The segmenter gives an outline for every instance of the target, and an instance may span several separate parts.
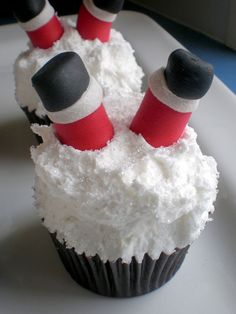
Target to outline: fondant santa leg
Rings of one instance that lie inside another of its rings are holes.
[[[103,1],[99,0],[84,0],[80,8],[77,21],[77,29],[83,39],[91,40],[98,39],[102,42],[108,42],[110,37],[110,33],[113,21],[115,20],[117,15],[123,6],[124,0],[112,0],[108,1],[108,0]]]
[[[113,138],[114,132],[113,127],[108,117],[102,102],[103,95],[101,87],[93,77],[89,75],[80,57],[75,52],[65,52],[56,56],[47,63],[33,76],[32,81],[34,87],[39,95],[46,110],[47,114],[53,123],[58,139],[64,144],[68,145],[80,150],[95,150],[106,146],[107,142]]]
[[[137,134],[141,134],[149,144],[156,148],[162,146],[168,146],[173,144],[181,137],[193,111],[197,109],[200,98],[203,97],[210,87],[213,77],[213,69],[211,65],[201,60],[187,51],[180,49],[173,51],[168,60],[167,68],[162,68],[153,73],[149,81],[149,87],[141,104],[129,128]]]
[[[33,45],[33,46],[38,47],[44,49],[50,48],[53,44],[55,42],[60,39],[64,31],[62,26],[60,22],[57,17],[53,8],[47,0],[30,0],[18,1],[14,0],[14,13],[21,27],[25,30]]]

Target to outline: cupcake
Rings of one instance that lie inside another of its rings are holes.
[[[121,33],[111,28],[112,24],[123,5],[123,0],[115,1],[100,1],[84,0],[79,12],[76,25],[74,22],[56,16],[54,10],[47,0],[33,1],[26,0],[25,2],[15,1],[14,7],[14,11],[20,25],[26,32],[30,40],[28,49],[20,54],[16,60],[14,67],[15,83],[15,94],[17,102],[23,110],[31,123],[50,124],[50,120],[47,116],[40,99],[34,90],[31,83],[31,78],[45,63],[58,54],[65,51],[73,51],[78,53],[85,63],[90,72],[102,87],[105,95],[135,92],[140,92],[142,83],[143,72],[140,66],[136,62],[134,55],[134,51],[130,44],[124,39]],[[89,28],[87,27],[88,20],[90,24]]]
[[[53,123],[49,126],[34,125],[33,130],[43,138],[43,143],[37,147],[32,148],[31,152],[36,171],[35,186],[35,203],[40,216],[51,236],[64,266],[74,280],[84,287],[99,294],[114,297],[131,297],[141,295],[157,289],[171,279],[180,267],[190,246],[198,237],[210,219],[209,215],[213,213],[217,190],[218,173],[215,160],[211,157],[203,155],[196,141],[197,135],[187,124],[192,112],[197,108],[200,99],[207,91],[211,84],[213,73],[212,67],[186,51],[178,49],[170,55],[167,66],[153,73],[149,81],[149,87],[144,97],[139,93],[102,96],[99,85],[87,70],[79,56],[72,52],[66,52],[53,58],[36,73],[32,79],[33,85],[40,97],[47,113]],[[71,85],[65,80],[65,76],[70,78]]]

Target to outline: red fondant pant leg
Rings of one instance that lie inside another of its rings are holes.
[[[82,3],[78,16],[77,25],[77,29],[83,39],[92,40],[93,40],[97,38],[102,42],[108,42],[110,37],[110,31],[112,26],[112,22],[106,22],[102,21],[90,14],[90,13]]]
[[[27,32],[28,35],[32,43],[35,47],[38,47],[44,49],[50,48],[53,44],[55,42],[60,39],[64,32],[63,28],[60,22],[56,16],[53,16],[51,20],[47,23],[38,29],[34,31]]]
[[[80,150],[94,150],[99,149],[106,146],[107,142],[113,138],[114,132],[113,127],[108,117],[103,105],[101,104],[99,108],[96,111],[84,118],[75,122],[67,124],[62,124],[54,123],[54,127],[56,131],[57,136],[61,143],[68,145]]]
[[[184,113],[178,112],[172,109],[157,99],[152,93],[150,89],[148,89],[140,107],[133,120],[131,124],[130,129],[137,134],[141,134],[149,144],[156,148],[162,146],[169,146],[176,142],[180,138],[183,133],[184,129],[190,118],[192,112]]]

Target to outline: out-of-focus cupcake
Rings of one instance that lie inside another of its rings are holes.
[[[50,120],[47,116],[40,99],[31,84],[31,77],[48,61],[53,57],[58,54],[65,51],[73,51],[79,54],[85,63],[88,69],[102,87],[105,95],[135,92],[140,92],[142,83],[143,71],[136,61],[133,48],[123,37],[121,33],[113,29],[109,29],[109,38],[107,42],[102,41],[98,38],[101,34],[97,30],[102,29],[104,33],[104,22],[93,24],[96,32],[93,39],[84,39],[80,34],[86,25],[83,26],[83,17],[86,6],[93,12],[101,15],[100,19],[109,19],[113,21],[123,4],[123,0],[115,1],[107,1],[108,8],[99,9],[100,1],[85,0],[78,15],[78,21],[81,21],[76,29],[76,24],[70,20],[62,18],[57,18],[53,9],[47,0],[33,1],[26,0],[25,2],[15,1],[15,14],[20,24],[30,38],[29,47],[17,57],[14,67],[15,83],[15,94],[17,102],[23,110],[31,123],[50,124]],[[113,26],[111,21],[108,26]],[[89,34],[83,34],[87,38]],[[94,17],[95,21],[99,19]]]
[[[66,269],[79,284],[97,293],[114,297],[128,297],[142,295],[160,287],[173,277],[181,265],[190,245],[200,234],[214,209],[213,204],[216,198],[218,175],[215,159],[203,155],[196,141],[197,136],[193,129],[185,125],[190,116],[188,109],[192,111],[199,105],[196,97],[201,98],[210,86],[212,78],[212,68],[194,56],[181,50],[172,53],[166,68],[154,73],[149,82],[149,90],[144,98],[142,94],[110,95],[102,100],[98,84],[91,94],[92,77],[88,74],[79,57],[71,53],[58,56],[45,65],[33,78],[33,84],[38,92],[53,123],[50,127],[33,125],[33,130],[43,138],[43,143],[31,151],[36,170],[35,189],[35,202],[40,216],[51,235],[57,250]],[[157,125],[142,124],[142,119],[150,110],[149,104],[153,106],[163,114],[156,117]],[[167,116],[176,129],[176,141],[172,132],[155,133],[158,125],[163,130],[163,122],[167,124]],[[70,88],[65,87],[63,78],[67,72],[72,74]],[[84,127],[85,120],[88,133],[93,131],[98,135],[91,138],[79,131]],[[76,85],[78,72],[83,73],[83,84]],[[54,75],[57,82],[47,89],[47,77],[50,81]],[[103,129],[98,125],[103,114]],[[101,115],[97,115],[98,109],[105,108]],[[65,97],[61,100],[60,94],[62,89]],[[78,67],[80,71],[70,71]],[[167,140],[175,141],[167,145]],[[177,134],[183,128],[181,136]],[[178,83],[180,76],[182,84]],[[92,102],[96,99],[96,105]]]

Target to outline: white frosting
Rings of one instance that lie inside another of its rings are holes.
[[[101,104],[103,99],[103,95],[102,90],[100,86],[95,79],[91,76],[90,77],[90,82],[88,87],[79,100],[69,107],[64,109],[57,112],[52,112],[46,111],[47,114],[51,120],[52,121],[56,123],[63,123],[61,124],[71,123],[81,119],[89,115],[95,111],[99,108]]]
[[[149,86],[154,96],[169,107],[178,112],[184,113],[191,112],[195,111],[198,107],[199,103],[199,99],[195,100],[186,99],[179,97],[170,91],[167,86],[166,81],[164,77],[164,68],[160,68],[160,69],[154,72],[151,76],[149,80]]]
[[[44,25],[49,22],[54,15],[55,13],[54,9],[47,0],[46,1],[45,5],[42,11],[36,16],[32,19],[26,22],[19,22],[20,26],[26,31],[28,32],[36,30]]]
[[[102,43],[97,39],[93,41],[82,39],[77,30],[70,26],[64,21],[63,24],[65,32],[61,39],[55,43],[51,48],[45,50],[31,47],[17,58],[15,65],[15,73],[16,99],[20,106],[24,107],[28,107],[29,111],[37,110],[39,116],[46,114],[38,96],[31,83],[31,77],[50,59],[59,53],[66,51],[74,51],[78,53],[85,63],[90,73],[98,82],[102,87],[105,95],[114,94],[120,94],[133,92],[140,92],[142,83],[143,71],[137,64],[134,55],[134,51],[129,43],[123,37],[120,33],[112,29],[109,43]]]
[[[86,8],[89,12],[89,13],[98,19],[105,22],[113,22],[116,18],[117,14],[114,14],[103,10],[95,6],[92,0],[84,0],[83,3]]]
[[[120,257],[127,263],[134,255],[140,262],[146,252],[153,258],[158,258],[162,251],[168,254],[173,253],[176,247],[182,248],[191,243],[199,236],[214,209],[213,203],[216,199],[218,175],[215,160],[211,157],[204,156],[196,142],[196,134],[192,128],[188,127],[180,140],[172,146],[155,149],[151,146],[139,135],[134,134],[129,128],[130,123],[141,102],[142,95],[137,94],[124,97],[109,96],[104,99],[104,104],[115,129],[115,135],[112,141],[103,149],[95,151],[80,151],[68,146],[60,144],[54,135],[52,127],[41,127],[34,125],[34,131],[44,137],[44,143],[36,148],[32,148],[32,157],[36,165],[35,199],[39,213],[50,233],[56,232],[59,242],[65,240],[68,248],[74,247],[78,254],[84,253],[90,256],[98,254],[104,261],[108,260],[113,261]]]

